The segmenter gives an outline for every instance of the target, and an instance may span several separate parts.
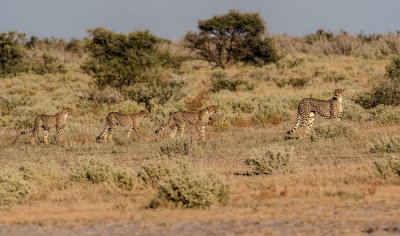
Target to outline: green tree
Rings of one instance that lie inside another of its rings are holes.
[[[197,50],[200,57],[217,66],[223,68],[227,65],[233,64],[239,61],[242,61],[247,63],[251,62],[257,64],[264,64],[277,61],[278,57],[276,48],[273,40],[265,35],[266,30],[263,20],[258,13],[242,13],[236,10],[231,10],[228,14],[215,16],[207,20],[200,20],[198,24],[200,33],[188,32],[185,36],[185,40],[189,48]]]
[[[0,75],[2,76],[15,75],[19,72],[25,71],[24,64],[24,57],[27,55],[23,47],[22,42],[25,38],[25,34],[15,31],[11,31],[7,33],[0,33]]]
[[[86,45],[89,55],[82,67],[86,72],[95,78],[95,81],[99,88],[107,86],[115,87],[136,101],[145,103],[148,110],[151,110],[151,100],[156,97],[160,103],[165,101],[172,97],[171,93],[178,91],[177,86],[183,86],[183,83],[169,83],[161,77],[160,69],[164,67],[172,67],[177,65],[168,51],[161,51],[157,45],[163,40],[155,36],[148,31],[138,31],[127,34],[118,33],[102,28],[96,28],[88,30],[90,37]]]

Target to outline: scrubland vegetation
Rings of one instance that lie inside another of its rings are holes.
[[[216,61],[210,59],[222,43],[215,36],[210,36],[215,18],[199,23],[200,33],[188,33],[182,41],[176,42],[161,39],[147,31],[139,31],[124,35],[102,28],[90,29],[86,40],[76,40],[26,38],[22,33],[14,32],[0,34],[0,187],[0,223],[13,225],[17,223],[57,224],[62,228],[83,224],[106,225],[112,222],[138,225],[134,232],[165,234],[212,232],[219,234],[350,234],[394,232],[399,234],[400,154],[399,122],[400,34],[351,35],[345,32],[329,32],[322,30],[306,36],[268,35],[257,14],[248,14],[244,22],[258,22],[251,31],[250,43],[243,54],[232,46],[228,52],[220,51],[220,58]],[[286,133],[295,124],[298,101],[306,97],[330,99],[335,88],[344,88],[344,113],[341,123],[317,118],[311,136],[301,139],[285,139]],[[216,104],[219,113],[210,120],[206,133],[206,142],[198,143],[194,127],[186,127],[184,137],[170,140],[168,128],[156,136],[153,131],[167,121],[169,113],[180,109],[195,111]],[[64,131],[65,143],[58,143],[50,132],[50,144],[30,144],[28,137],[22,137],[14,147],[11,142],[20,131],[31,129],[36,115],[58,113],[63,106],[72,108],[73,114]],[[141,123],[142,142],[135,136],[126,142],[123,127],[117,130],[114,144],[96,143],[95,139],[102,130],[108,112],[134,113],[146,108],[152,114]],[[224,16],[221,29],[238,17],[236,11]],[[236,46],[246,43],[247,38],[241,38]]]

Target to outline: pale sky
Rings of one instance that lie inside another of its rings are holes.
[[[286,33],[290,35],[301,35],[314,32],[320,28],[333,31],[345,30],[355,35],[363,31],[367,33],[379,33],[394,32],[400,29],[400,1],[394,0],[0,0],[0,33],[15,30],[40,37],[81,38],[87,36],[86,30],[90,28],[101,27],[124,33],[147,29],[157,36],[173,40],[178,40],[189,31],[196,31],[198,20],[207,19],[213,16],[226,13],[231,9],[259,12],[267,24],[270,33]]]

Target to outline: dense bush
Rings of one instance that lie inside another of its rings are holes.
[[[174,82],[166,81],[161,74],[160,67],[167,67],[178,66],[168,51],[161,51],[158,46],[162,40],[152,34],[148,31],[138,31],[127,34],[116,33],[112,31],[101,28],[96,28],[88,30],[90,38],[86,46],[89,54],[87,59],[82,66],[85,72],[93,76],[97,85],[101,88],[108,86],[118,88],[128,96],[136,101],[145,103],[148,110],[152,108],[150,100],[156,97],[161,103],[169,99],[186,84],[182,81]]]
[[[361,121],[364,119],[365,115],[365,109],[361,106],[352,101],[346,100],[344,100],[343,108],[343,112],[342,119],[344,120],[357,121]]]
[[[189,138],[179,137],[180,138],[168,139],[167,140],[162,142],[160,146],[160,153],[163,154],[170,156],[175,155],[188,155],[190,154],[195,155],[199,154],[200,150],[200,147],[199,147],[197,142]]]
[[[171,159],[164,156],[161,156],[154,158],[143,161],[140,165],[140,169],[138,173],[139,178],[146,184],[156,186],[160,181],[176,172],[180,172],[184,169],[191,167],[190,163],[183,159]]]
[[[357,131],[354,129],[352,125],[342,122],[324,122],[326,123],[322,123],[315,127],[312,137],[315,139],[321,139],[319,138],[328,139],[332,139],[341,138],[352,139],[357,137],[358,135]]]
[[[26,53],[23,47],[22,42],[25,38],[25,34],[14,31],[11,31],[7,33],[0,33],[0,76],[16,75],[18,73],[26,70],[25,64],[25,60]]]
[[[278,172],[282,172],[289,170],[289,165],[293,156],[292,150],[285,147],[280,146],[276,145],[272,145],[264,148],[253,149],[250,157],[245,160],[245,164],[250,167],[252,174],[272,174]]]
[[[213,92],[218,92],[221,90],[225,89],[231,91],[235,91],[239,90],[240,87],[242,87],[246,90],[252,90],[254,89],[254,85],[242,80],[238,79],[233,79],[227,78],[227,77],[226,73],[222,71],[219,71],[212,74],[211,77],[212,88]]]
[[[240,61],[247,63],[252,63],[261,65],[272,62],[278,61],[278,53],[274,42],[271,38],[264,35],[265,31],[265,26],[263,20],[258,13],[241,13],[233,9],[229,13],[223,15],[215,16],[207,20],[203,20],[199,21],[198,25],[200,33],[190,32],[186,34],[185,39],[189,48],[197,50],[198,54],[201,58],[222,68]]]
[[[374,87],[371,92],[367,92],[360,95],[355,101],[365,108],[368,109],[375,107],[382,104],[385,105],[396,105],[394,106],[400,105],[400,56],[392,58],[391,62],[386,68],[386,73],[384,78],[380,79],[380,82],[376,85]]]
[[[10,170],[3,170],[0,174],[0,209],[6,209],[19,202],[29,195],[32,189],[32,185],[28,181],[24,180],[22,176],[16,171]]]
[[[387,178],[393,176],[400,176],[400,158],[398,157],[388,157],[390,158],[386,158],[383,160],[377,161],[373,163],[373,169],[377,176],[383,178]]]
[[[289,120],[290,116],[290,112],[286,105],[283,104],[279,102],[272,103],[274,102],[265,103],[261,102],[259,106],[259,109],[252,115],[251,119],[254,125],[268,125],[272,124],[276,125],[281,123],[284,121]]]
[[[371,114],[370,119],[382,124],[399,124],[400,122],[400,108],[396,107],[389,106],[383,105],[379,105],[372,109],[370,113]]]
[[[56,58],[55,58],[49,54],[45,53],[39,58],[41,59],[32,62],[31,65],[31,71],[36,74],[43,75],[48,73],[52,74],[59,73],[67,73],[67,70],[64,65],[57,62]]]
[[[172,173],[159,183],[156,194],[155,194],[150,203],[150,208],[155,208],[163,206],[176,206],[188,208],[208,207],[215,205],[226,205],[230,198],[231,188],[229,183],[223,177],[213,173],[195,169],[184,169],[184,170]]]
[[[368,150],[372,153],[384,152],[389,153],[395,153],[400,152],[400,136],[396,135],[392,137],[389,137],[385,135],[386,136],[382,136],[376,139],[370,144],[370,149]]]
[[[70,166],[70,172],[69,177],[70,181],[75,182],[88,182],[93,184],[104,183],[124,189],[129,190],[133,188],[136,184],[136,180],[132,171],[128,169],[124,168],[117,168],[110,160],[106,159],[102,159],[91,157],[82,157],[77,161]]]

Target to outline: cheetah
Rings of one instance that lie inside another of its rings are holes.
[[[44,114],[38,115],[35,119],[34,124],[34,128],[30,131],[25,131],[20,133],[16,138],[13,143],[14,144],[16,143],[18,138],[22,135],[26,135],[32,133],[31,141],[33,145],[34,144],[37,137],[38,137],[38,133],[40,129],[44,129],[44,142],[47,146],[48,142],[48,138],[49,130],[56,127],[56,131],[59,137],[59,141],[63,142],[64,141],[63,136],[63,129],[66,123],[66,119],[70,116],[72,115],[72,110],[69,108],[63,108],[62,111],[53,115],[48,115]]]
[[[199,140],[205,141],[205,129],[207,124],[210,117],[218,112],[216,106],[210,106],[206,108],[197,112],[179,111],[170,114],[168,122],[155,131],[156,135],[162,130],[169,126],[172,128],[173,124],[175,124],[174,130],[170,135],[173,139],[178,131],[182,137],[184,130],[186,124],[194,125],[199,135]]]
[[[307,126],[307,133],[311,133],[310,132],[315,119],[316,114],[319,114],[322,118],[329,119],[333,119],[336,121],[340,121],[343,111],[343,104],[342,106],[344,89],[335,89],[334,93],[334,97],[329,100],[320,100],[312,98],[308,98],[302,99],[299,103],[296,123],[293,129],[287,132],[287,134],[292,134],[300,125],[300,130],[303,130],[304,127]]]
[[[138,113],[126,114],[126,115],[115,112],[112,112],[107,115],[106,119],[106,123],[105,127],[101,133],[96,139],[97,142],[101,142],[100,141],[104,136],[104,142],[107,143],[107,137],[109,140],[111,144],[113,142],[112,137],[115,130],[118,126],[125,127],[129,127],[129,130],[125,139],[126,142],[129,138],[132,132],[135,131],[140,141],[142,138],[139,131],[140,121],[141,120],[149,116],[148,112],[143,110]]]

